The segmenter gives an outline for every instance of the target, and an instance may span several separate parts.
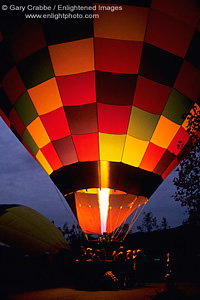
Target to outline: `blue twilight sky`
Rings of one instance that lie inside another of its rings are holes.
[[[56,226],[62,226],[66,221],[70,224],[74,223],[75,219],[68,206],[65,200],[62,196],[56,189],[50,178],[40,166],[32,157],[9,129],[0,117],[0,204],[21,204],[26,205],[36,210],[51,220],[54,220]],[[180,203],[175,202],[171,196],[175,190],[173,183],[173,179],[176,174],[174,170],[152,196],[143,211],[149,212],[150,210],[157,219],[160,224],[162,217],[165,217],[171,227],[175,227],[181,225],[186,216],[184,213],[185,209],[181,207]],[[133,230],[134,232],[142,217],[142,214],[134,225]]]

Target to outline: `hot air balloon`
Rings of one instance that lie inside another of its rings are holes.
[[[2,116],[11,129],[31,154],[41,165],[64,196],[85,233],[101,234],[114,232],[127,218],[133,212],[135,220],[139,211],[163,181],[178,164],[182,158],[189,140],[189,136],[186,131],[187,124],[186,117],[194,105],[198,105],[200,90],[200,66],[199,62],[200,44],[200,29],[199,25],[200,9],[197,1],[162,0],[126,1],[104,1],[92,2],[81,10],[74,8],[83,16],[78,19],[74,17],[69,5],[65,9],[66,16],[51,15],[35,20],[22,18],[11,27],[9,18],[3,19],[1,49],[2,69],[1,104]],[[182,147],[178,147],[180,140]]]
[[[0,204],[0,240],[8,245],[16,248],[21,249],[30,254],[41,254],[47,252],[51,254],[55,254],[64,249],[69,251],[70,247],[64,237],[58,229],[45,217],[36,211],[26,206],[22,205],[5,205]]]

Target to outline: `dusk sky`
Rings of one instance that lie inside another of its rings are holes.
[[[57,191],[53,183],[49,177],[36,161],[32,157],[9,129],[0,117],[0,204],[22,204],[30,207],[36,210],[51,220],[54,220],[56,226],[61,226],[66,222],[73,224],[75,219],[62,195],[59,196]],[[157,218],[160,224],[162,217],[165,217],[171,227],[175,227],[181,225],[183,220],[186,219],[185,209],[171,197],[175,190],[173,183],[173,179],[176,175],[176,171],[173,171],[152,196],[143,211],[147,212],[151,211]],[[134,232],[142,219],[142,214],[134,225],[133,230]]]

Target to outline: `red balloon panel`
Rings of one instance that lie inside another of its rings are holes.
[[[4,89],[4,90],[8,96],[11,103],[14,104],[20,96],[26,92],[26,89],[22,80],[16,67],[12,67],[14,68],[11,68],[3,79],[2,82],[2,86]],[[12,83],[12,88],[10,88],[10,83]]]
[[[47,45],[43,31],[42,27],[39,21],[34,21],[30,22],[27,22],[23,25],[22,25],[18,31],[11,36],[11,42],[10,44],[11,48],[11,52],[15,62],[18,62],[39,50],[46,47]]]
[[[96,102],[96,98],[95,77],[95,72],[86,72],[86,73],[64,76],[57,77],[57,81],[64,107],[65,106],[71,106],[87,104],[91,103]]]
[[[162,176],[163,180],[165,180],[168,175],[177,167],[179,163],[177,159],[178,158],[175,158],[163,173]]]
[[[110,105],[99,103],[97,104],[98,112],[98,126],[99,132],[105,133],[116,134],[126,134],[128,126],[131,109],[131,104],[130,106]]]
[[[167,150],[166,150],[164,154],[157,165],[153,171],[155,173],[159,175],[162,175],[163,173],[170,164],[174,159],[175,157],[172,153]]]
[[[72,137],[76,150],[79,161],[95,161],[99,160],[99,148],[98,133],[93,133],[91,134],[73,135]]]
[[[56,170],[62,167],[63,165],[60,160],[57,153],[56,152],[54,146],[53,147],[52,143],[48,143],[47,145],[42,148],[41,147],[41,151],[45,157],[48,161],[53,170]]]
[[[13,108],[10,113],[10,120],[12,124],[12,125],[18,133],[21,137],[22,136],[26,128],[24,124],[16,111],[15,108]]]
[[[141,55],[143,44],[143,42],[132,41],[110,40],[112,39],[94,38],[95,44],[95,64],[96,70],[101,71],[117,73],[136,74],[138,73]]]
[[[165,149],[153,144],[153,143],[150,142],[145,153],[143,158],[140,164],[140,168],[141,168],[148,171],[153,171],[155,167],[158,163],[163,155],[165,151]]]
[[[145,42],[149,43],[160,48],[176,55],[184,58],[193,35],[195,30],[192,26],[187,24],[172,17],[156,10],[152,9],[149,16],[147,31],[145,37]]]
[[[186,61],[184,61],[181,68],[174,85],[175,90],[176,89],[186,96],[195,101],[197,100],[200,94],[200,84],[197,84],[198,82],[200,83],[200,70],[195,67],[190,63]]]
[[[97,102],[104,103],[104,104],[121,105],[131,105],[133,101],[133,97],[135,89],[137,77],[136,75],[128,74],[123,74],[111,73],[96,71],[96,80],[97,98]]]
[[[152,0],[151,8],[153,8],[171,16],[194,27],[198,25],[199,19],[200,9],[198,1],[184,0],[177,0],[179,1],[171,0],[161,0],[163,1],[157,0]]]
[[[138,78],[135,92],[133,101],[133,105],[148,112],[156,114],[162,114],[162,113],[171,91],[171,88],[141,76],[138,76]]]
[[[76,152],[72,138],[72,136],[68,136],[59,140],[53,141],[52,143],[63,165],[67,165],[72,164],[78,161],[77,153]]]
[[[96,102],[91,104],[76,106],[71,106],[65,107],[65,111],[70,129],[71,133],[74,134],[84,134],[93,133],[98,131],[97,120],[97,113]]]
[[[46,130],[48,135],[51,140],[57,140],[65,137],[71,134],[69,127],[63,107],[59,108],[58,109],[48,113],[41,116],[40,117],[43,124]]]
[[[180,127],[180,128],[172,141],[168,148],[169,151],[175,155],[178,155],[179,153],[183,148],[186,143],[187,143],[189,139],[189,135],[187,133],[183,128],[184,127]]]

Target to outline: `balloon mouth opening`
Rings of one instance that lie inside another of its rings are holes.
[[[88,207],[90,208],[93,207],[98,207],[99,211],[100,225],[99,234],[104,235],[102,234],[107,233],[108,229],[107,227],[109,212],[113,203],[111,199],[112,195],[119,196],[126,196],[127,194],[126,192],[118,190],[107,188],[88,188],[90,189],[86,189],[80,190],[75,193],[76,194],[77,206],[82,209],[85,204],[84,198],[85,200],[87,196],[91,196],[91,200],[87,201],[90,203]],[[78,197],[79,194],[81,198]],[[79,217],[81,217],[80,214]]]
[[[77,216],[77,219],[84,233],[89,234],[98,234],[96,235],[112,234],[118,232],[126,221],[130,215],[129,221],[132,226],[137,219],[140,213],[148,200],[145,196],[139,195],[130,194],[124,191],[118,190],[112,188],[104,187],[101,188],[91,188],[79,190],[74,193],[75,199],[75,204]]]

